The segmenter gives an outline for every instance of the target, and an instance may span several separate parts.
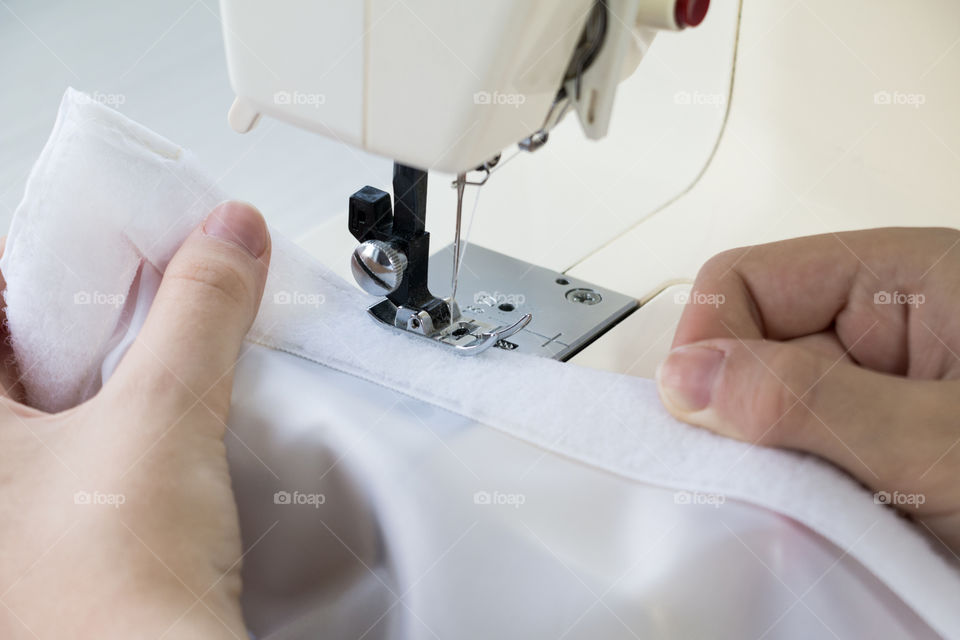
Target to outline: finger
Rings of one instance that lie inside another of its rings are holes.
[[[802,347],[820,354],[828,358],[832,361],[842,360],[846,362],[854,362],[850,356],[847,350],[833,331],[826,331],[792,339],[786,342],[789,344]]]
[[[934,400],[950,382],[915,381],[875,372],[800,346],[760,340],[712,339],[674,349],[658,370],[658,385],[663,402],[672,415],[684,421],[730,437],[762,445],[794,449],[814,453],[848,470],[862,481],[877,488],[881,483],[898,483],[901,488],[918,478],[891,478],[897,470],[929,466],[943,454],[945,444],[935,437],[917,437],[915,426],[931,427],[933,423],[947,425],[951,420],[941,401]]]
[[[215,208],[202,225],[189,236],[168,265],[146,321],[138,337],[124,358],[111,382],[148,399],[152,408],[166,401],[188,406],[200,401],[225,419],[229,402],[233,368],[244,338],[254,319],[261,299],[270,257],[270,237],[261,214],[250,205],[228,201]]]
[[[901,305],[875,303],[875,296],[885,291],[912,291],[918,287],[930,286],[934,279],[924,278],[957,240],[956,231],[940,229],[879,229],[866,231],[821,235],[732,250],[715,256],[701,269],[675,335],[674,347],[710,338],[737,337],[744,339],[769,338],[783,340],[833,329],[845,346],[860,342],[853,356],[860,362],[877,370],[902,373],[907,364],[906,315]],[[696,304],[703,299],[712,304]],[[875,330],[864,336],[876,324]]]

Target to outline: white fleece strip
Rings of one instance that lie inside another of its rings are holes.
[[[274,250],[264,300],[249,339],[388,387],[498,429],[548,450],[651,485],[720,494],[774,510],[806,525],[861,562],[943,636],[960,637],[960,571],[913,526],[890,509],[873,503],[872,495],[838,470],[810,456],[747,446],[674,421],[662,408],[652,381],[595,371],[534,357],[494,350],[476,358],[463,358],[438,345],[382,329],[364,312],[372,299],[348,285],[287,240],[274,233]],[[17,211],[1,267],[7,279],[7,315],[16,355],[27,373],[24,380],[31,401],[40,408],[59,409],[76,404],[94,392],[105,353],[128,335],[121,318],[142,318],[143,296],[152,296],[153,287],[137,287],[138,300],[114,307],[75,300],[76,291],[126,294],[142,262],[161,273],[175,249],[222,195],[180,148],[110,110],[68,90],[54,132],[30,176],[24,200]],[[75,340],[80,326],[86,339]]]

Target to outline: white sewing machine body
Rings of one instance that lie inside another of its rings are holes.
[[[299,0],[276,5],[234,0],[221,3],[230,80],[238,98],[231,113],[231,126],[245,132],[263,113],[417,168],[456,173],[475,168],[543,127],[549,130],[563,114],[566,102],[553,106],[562,86],[588,137],[599,138],[606,134],[617,83],[635,69],[655,29],[678,29],[688,10],[694,21],[702,19],[708,3],[670,0],[613,0],[605,4],[589,0],[515,2],[511,0],[494,0],[465,8],[463,4],[438,0],[417,0],[398,4],[386,1],[321,3]]]
[[[403,5],[403,10],[377,3],[346,3],[333,8],[290,2],[280,11],[224,0],[224,31],[231,82],[238,95],[228,116],[233,129],[247,133],[265,113],[394,160],[393,202],[387,192],[367,186],[350,197],[348,227],[359,244],[352,257],[353,276],[368,293],[387,297],[368,309],[373,317],[387,326],[443,342],[464,354],[476,354],[494,346],[565,359],[598,337],[636,308],[636,302],[588,282],[572,280],[495,252],[474,250],[465,269],[461,269],[459,235],[444,266],[454,274],[451,287],[437,296],[443,272],[428,268],[430,248],[426,225],[427,169],[457,172],[457,230],[461,223],[462,198],[466,184],[483,185],[505,150],[515,144],[531,153],[546,144],[551,129],[570,111],[576,112],[587,138],[602,139],[608,129],[617,84],[633,71],[658,29],[678,30],[701,23],[707,12],[709,0],[631,0],[524,3],[502,0],[471,9],[469,22],[462,19],[462,5],[426,0]],[[509,295],[498,292],[514,290],[535,268],[539,278],[528,278],[521,292]],[[481,182],[467,180],[472,168],[485,172]],[[457,289],[460,270],[473,277]]]

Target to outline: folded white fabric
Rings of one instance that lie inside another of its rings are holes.
[[[854,557],[940,634],[960,638],[960,573],[917,530],[843,474],[813,458],[743,445],[678,423],[664,413],[651,381],[593,371],[547,360],[496,351],[474,359],[462,359],[441,348],[372,326],[364,311],[371,299],[344,283],[277,234],[264,301],[248,340],[270,348],[285,351],[402,393],[502,431],[547,450],[649,485],[721,495],[770,509],[806,525]],[[126,303],[129,295],[143,297],[187,234],[223,196],[182,149],[112,111],[68,89],[53,132],[29,178],[24,199],[17,211],[0,267],[5,275],[8,324],[30,402],[41,409],[60,410],[74,405],[95,393],[137,328],[138,305]]]

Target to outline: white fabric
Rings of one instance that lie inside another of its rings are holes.
[[[246,609],[254,632],[307,638],[321,630],[334,637],[418,637],[623,637],[729,636],[802,636],[827,632],[919,636],[934,630],[960,638],[960,572],[926,538],[843,474],[811,457],[745,446],[672,421],[660,407],[652,382],[504,352],[464,360],[438,347],[374,327],[364,311],[370,300],[276,235],[267,291],[237,375],[229,445],[245,540],[252,548],[246,560]],[[51,411],[71,406],[94,393],[137,331],[166,263],[188,232],[222,196],[183,150],[104,107],[68,90],[54,131],[30,177],[0,265],[7,280],[7,320],[30,400]],[[322,491],[329,500],[318,508],[272,503],[276,490]],[[675,489],[694,496],[724,496],[723,506],[677,504]],[[523,506],[474,504],[477,490],[507,500],[523,495]]]

